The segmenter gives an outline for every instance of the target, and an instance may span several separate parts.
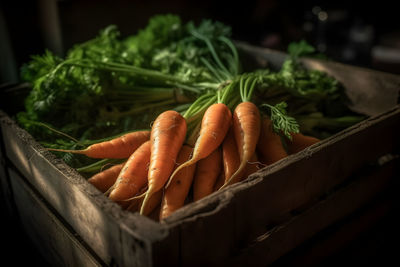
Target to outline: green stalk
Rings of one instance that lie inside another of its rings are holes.
[[[222,36],[218,38],[218,39],[225,43],[231,50],[233,55],[234,63],[232,65],[234,69],[233,75],[235,76],[239,74],[239,58],[237,50],[233,43],[227,38],[224,36]]]
[[[171,105],[176,103],[174,99],[170,99],[162,102],[159,102],[147,105],[143,105],[139,107],[130,109],[129,111],[121,112],[119,114],[120,117],[123,117],[137,114],[138,113],[145,111],[149,109],[158,107],[167,106]]]

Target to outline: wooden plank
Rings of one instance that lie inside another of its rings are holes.
[[[394,183],[390,183],[388,190],[379,193],[377,197],[372,199],[372,203],[368,203],[356,211],[323,230],[273,263],[273,265],[280,266],[291,266],[295,265],[302,266],[323,266],[323,262],[328,262],[333,258],[337,258],[341,250],[346,250],[349,245],[368,233],[373,232],[377,224],[385,224],[390,217],[390,213],[394,213],[396,208],[394,202],[397,194],[390,188]],[[377,240],[371,239],[368,243],[374,242]],[[347,260],[342,257],[341,261]]]
[[[344,64],[326,60],[320,60],[312,58],[303,58],[302,61],[307,68],[322,71],[335,78],[346,88],[345,92],[349,99],[348,105],[353,111],[370,116],[378,115],[389,110],[398,104],[398,100],[400,92],[400,76],[395,74],[386,73],[361,67]],[[245,60],[245,64],[252,66],[255,68],[268,67],[276,70],[280,69],[287,55],[286,53],[264,48],[253,46],[243,42],[237,42],[238,46],[243,55]]]
[[[46,204],[41,197],[36,194],[15,171],[9,170],[13,192],[14,199],[21,223],[26,232],[42,255],[49,263],[55,266],[99,266],[103,265],[97,256],[92,254],[84,244],[77,238],[76,233],[72,232],[70,227],[66,227]]]
[[[11,164],[15,165],[32,186],[37,190],[88,244],[104,262],[121,266],[139,266],[152,263],[151,250],[153,243],[166,237],[165,227],[155,223],[143,216],[138,216],[122,210],[117,204],[110,201],[99,191],[91,185],[73,169],[47,151],[34,141],[32,137],[23,130],[17,127],[6,115],[0,117],[3,137],[6,141],[5,146],[6,154]]]
[[[166,226],[166,235],[163,239],[155,241],[152,245],[152,250],[151,248],[152,256],[152,262],[151,266],[174,266],[176,267],[181,266],[181,248],[180,231],[179,227],[170,227]]]
[[[265,168],[252,176],[244,182],[233,186],[230,190],[234,192],[236,201],[235,213],[236,235],[238,243],[245,243],[265,230],[266,226],[279,223],[279,219],[303,206],[313,202],[347,180],[353,173],[368,164],[376,161],[379,156],[389,153],[399,144],[400,128],[400,110],[396,109],[377,118],[371,118],[313,146],[301,152]],[[380,136],[379,141],[375,142],[376,136]]]
[[[338,190],[306,211],[294,217],[284,224],[277,226],[256,238],[249,246],[230,258],[229,265],[239,266],[248,265],[261,265],[265,266],[270,264],[283,255],[334,222],[352,213],[379,193],[384,190],[395,176],[396,162],[392,162],[370,172],[365,176],[363,175],[347,186]]]
[[[0,143],[0,199],[1,203],[0,206],[2,211],[7,211],[10,217],[15,217],[13,206],[12,197],[12,193],[10,189],[9,174],[8,176],[6,158],[5,152],[5,148],[1,134],[1,123],[0,126],[0,138],[1,136]]]
[[[226,218],[234,218],[233,210],[227,205],[233,201],[233,195],[228,192],[222,194],[215,194],[218,200],[211,205],[206,199],[214,197],[211,195],[203,199],[204,201],[195,202],[191,205],[189,205],[176,212],[175,216],[186,215],[188,218],[182,218],[176,223],[169,226],[173,228],[179,227],[180,237],[180,266],[219,266],[224,260],[231,250],[234,244],[235,232],[235,226],[232,222],[226,223]],[[167,224],[170,221],[166,220]]]

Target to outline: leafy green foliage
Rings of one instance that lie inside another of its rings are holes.
[[[260,106],[262,107],[266,107],[270,109],[270,118],[272,122],[273,126],[273,130],[278,134],[284,134],[287,138],[291,140],[291,136],[290,133],[298,133],[299,131],[299,125],[295,119],[287,114],[286,109],[287,105],[285,102],[281,102],[273,106],[268,104],[264,104]]]
[[[193,23],[183,24],[177,15],[158,15],[150,19],[148,25],[136,34],[121,40],[117,26],[111,25],[104,29],[94,38],[71,48],[63,59],[46,50],[42,56],[34,55],[31,61],[21,68],[21,78],[32,84],[33,89],[25,101],[26,112],[18,116],[20,123],[37,134],[41,132],[26,121],[40,121],[50,123],[56,128],[74,136],[99,137],[95,132],[108,134],[148,125],[153,117],[145,115],[132,120],[132,116],[149,110],[154,113],[175,106],[183,99],[190,101],[202,87],[191,86],[198,82],[213,82],[213,75],[199,58],[212,58],[206,43],[193,36],[190,32],[195,30],[212,39],[223,36],[229,37],[230,28],[220,23],[204,22],[197,28]],[[214,46],[218,54],[223,54],[227,47],[220,45]],[[175,87],[183,87],[191,92],[176,91]],[[185,94],[178,99],[173,97],[178,94]]]
[[[288,54],[293,58],[297,58],[308,55],[312,54],[315,52],[315,48],[309,44],[304,40],[299,41],[301,42],[293,42],[288,45]]]
[[[99,139],[136,129],[149,128],[151,122],[158,114],[167,109],[175,109],[183,114],[188,121],[190,136],[195,136],[203,113],[208,106],[217,101],[225,103],[232,109],[241,101],[252,101],[259,105],[271,118],[275,132],[290,138],[290,133],[299,131],[312,132],[318,128],[320,132],[327,130],[334,131],[359,119],[357,116],[347,117],[348,113],[341,84],[335,79],[320,71],[307,69],[302,65],[301,57],[314,55],[315,49],[304,41],[290,44],[288,48],[288,56],[279,71],[266,69],[243,72],[236,47],[231,40],[231,28],[219,22],[204,19],[198,26],[191,22],[185,23],[176,15],[167,14],[152,17],[147,26],[133,35],[122,38],[116,26],[111,25],[101,30],[95,38],[74,46],[61,58],[46,50],[43,55],[32,56],[32,60],[21,68],[21,79],[32,84],[32,89],[25,101],[25,111],[19,113],[16,117],[21,126],[26,129],[40,142],[48,147],[71,149],[86,146],[89,140]],[[97,164],[77,155],[67,154],[58,155],[73,166],[83,168],[82,164]]]

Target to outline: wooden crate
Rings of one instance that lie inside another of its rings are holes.
[[[371,116],[365,120],[296,154],[292,155],[253,174],[246,180],[211,195],[200,201],[188,205],[160,223],[138,214],[124,211],[116,204],[110,201],[73,169],[38,144],[28,133],[17,126],[7,113],[0,111],[0,120],[2,140],[1,151],[1,191],[7,203],[15,206],[24,228],[49,261],[58,266],[105,266],[211,266],[224,264],[239,265],[248,264],[265,266],[275,261],[325,228],[357,210],[390,185],[393,177],[399,174],[397,167],[399,150],[400,122],[400,109],[397,103],[400,85],[400,77],[393,75],[331,62],[304,60],[307,66],[325,71],[336,77],[346,86],[348,95],[353,102],[352,109]],[[285,54],[240,44],[242,51],[251,55],[252,60],[262,65],[279,66],[284,58]]]

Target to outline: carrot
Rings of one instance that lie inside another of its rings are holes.
[[[205,158],[200,160],[197,162],[196,171],[194,176],[193,189],[193,200],[196,201],[212,193],[215,184],[222,170],[222,155],[221,150],[219,147],[213,151],[210,155]]]
[[[156,210],[160,208],[160,206],[162,199],[164,191],[163,189],[162,189],[155,192],[149,197],[145,207],[143,209],[142,207],[144,202],[141,203],[141,214],[147,216],[151,216],[153,219],[158,220],[158,215],[160,214],[159,209],[158,212],[155,214],[154,215],[155,210]]]
[[[250,175],[259,170],[261,165],[259,161],[256,153],[254,153],[250,160],[247,164],[243,177],[246,178]]]
[[[218,191],[222,186],[225,182],[225,176],[223,171],[222,170],[216,181],[213,188],[213,191]]]
[[[142,130],[129,133],[110,140],[98,143],[91,145],[85,149],[81,150],[68,150],[51,148],[47,148],[48,150],[53,151],[57,151],[70,153],[81,154],[91,158],[104,158],[121,159],[128,158],[140,145],[149,140],[150,135],[150,131],[146,130]]]
[[[222,154],[223,164],[224,176],[226,182],[238,168],[240,164],[240,160],[238,152],[238,150],[232,126],[230,128],[222,144]]]
[[[231,123],[231,119],[232,115],[230,110],[225,104],[221,103],[216,103],[207,108],[203,116],[201,124],[199,136],[196,140],[192,157],[188,161],[176,168],[174,172],[171,176],[166,186],[167,188],[174,178],[174,177],[181,169],[191,165],[202,159],[207,157],[209,155],[221,144],[225,137]]]
[[[262,120],[262,125],[260,137],[257,146],[257,151],[259,154],[260,161],[265,165],[269,165],[281,159],[286,157],[288,155],[282,143],[281,137],[276,133],[273,130],[272,126],[272,122],[269,117],[265,116]]]
[[[88,181],[90,183],[103,193],[104,193],[112,187],[112,186],[115,182],[117,178],[119,173],[123,167],[124,163],[122,163],[113,166],[98,173],[89,178]]]
[[[238,148],[240,159],[240,164],[238,168],[235,172],[229,179],[221,188],[221,189],[231,184],[235,183],[241,179],[243,170],[246,168],[247,163],[255,152],[257,143],[259,138],[261,127],[260,114],[258,109],[256,105],[249,101],[245,101],[238,104],[234,111],[233,118],[233,129],[236,141]]]
[[[152,126],[150,142],[151,142],[151,151],[150,164],[148,174],[148,190],[146,191],[140,213],[142,214],[146,209],[147,202],[153,193],[162,189],[170,176],[174,168],[176,159],[186,137],[187,127],[184,117],[179,113],[173,110],[169,110],[162,113],[157,117]]]
[[[151,145],[150,141],[146,141],[131,155],[124,165],[109,195],[110,199],[121,204],[121,206],[125,207],[130,203],[126,202],[126,201],[136,195],[141,188],[147,183],[148,166],[150,161],[150,149]]]
[[[288,150],[289,154],[297,153],[298,152],[320,141],[319,139],[311,136],[307,136],[302,134],[303,133],[292,133],[291,136],[292,136],[292,140],[288,140],[287,143]]]
[[[161,220],[167,217],[172,213],[183,206],[188,194],[191,187],[196,166],[196,163],[183,169],[177,173],[174,180],[169,187],[165,189],[163,199],[161,205],[160,216],[160,220]],[[189,159],[192,152],[193,148],[187,145],[183,145],[178,155],[177,160],[177,164],[181,164],[185,162]]]
[[[147,183],[145,186],[141,188],[137,194],[138,195],[141,197],[132,197],[130,201],[129,200],[129,205],[127,206],[126,210],[134,212],[135,211],[140,211],[140,207],[142,203],[143,199],[143,195],[147,190]]]

